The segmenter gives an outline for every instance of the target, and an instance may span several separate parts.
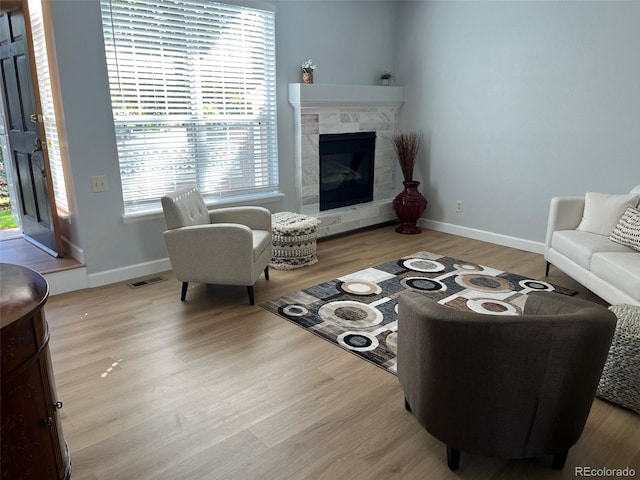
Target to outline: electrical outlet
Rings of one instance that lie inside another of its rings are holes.
[[[105,176],[92,176],[92,190],[94,193],[99,192],[104,192],[108,190],[107,177]]]
[[[460,200],[459,199],[456,203],[456,212],[458,213],[462,213],[463,211],[463,202]]]

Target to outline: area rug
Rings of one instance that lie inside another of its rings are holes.
[[[531,279],[515,274],[437,254],[423,251],[386,263],[347,275],[264,303],[262,307],[393,373],[396,372],[397,298],[402,291],[409,289],[419,291],[445,305],[458,309],[492,314],[521,315],[528,292],[545,291],[574,296],[576,292],[545,282]]]

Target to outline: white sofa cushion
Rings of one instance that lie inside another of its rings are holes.
[[[609,236],[616,226],[618,222],[628,206],[637,206],[639,198],[639,194],[616,195],[591,192],[587,192],[585,196],[585,205],[582,219],[576,230],[594,233],[601,235]]]
[[[596,234],[578,230],[562,230],[553,232],[551,240],[551,248],[572,260],[585,269],[591,270],[592,257],[594,253],[603,252],[633,252],[630,248],[613,242],[606,236]]]
[[[630,250],[626,252],[606,252],[594,254],[591,261],[591,270],[592,274],[597,276],[604,281],[616,286],[621,291],[636,299],[640,299],[640,253]]]

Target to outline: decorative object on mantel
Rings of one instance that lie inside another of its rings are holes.
[[[379,76],[383,86],[389,86],[394,77],[394,75],[392,72],[385,70]]]
[[[313,72],[317,67],[311,59],[306,60],[301,66],[302,70],[302,79],[303,83],[308,84],[313,84]]]
[[[418,191],[419,182],[413,180],[413,173],[416,159],[420,144],[422,139],[422,135],[416,132],[394,134],[392,138],[392,142],[400,164],[404,178],[404,190],[396,196],[393,202],[393,206],[400,223],[396,230],[400,234],[417,234],[421,233],[420,228],[416,226],[417,221],[425,210],[427,205],[427,201],[423,195]]]

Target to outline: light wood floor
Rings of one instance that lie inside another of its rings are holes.
[[[582,438],[571,450],[563,472],[550,470],[550,459],[508,460],[461,454],[461,469],[455,475],[446,468],[445,446],[425,432],[403,407],[403,396],[395,376],[258,307],[248,305],[245,288],[198,285],[190,288],[186,304],[179,301],[179,283],[167,272],[168,281],[134,289],[118,284],[50,297],[45,309],[51,330],[50,344],[59,400],[63,401],[63,429],[72,454],[73,480],[119,479],[332,479],[575,479],[575,466],[640,469],[640,416],[596,398]],[[421,250],[433,251],[543,280],[545,260],[539,255],[431,231],[409,237],[396,234],[391,225],[319,241],[317,265],[293,271],[271,271],[271,281],[259,280],[255,286],[257,303]],[[596,298],[554,268],[548,280],[579,291],[580,298]]]
[[[20,237],[21,238],[0,239],[0,262],[21,265],[32,269],[42,274],[77,268],[83,265],[70,255],[59,258],[54,257]]]

